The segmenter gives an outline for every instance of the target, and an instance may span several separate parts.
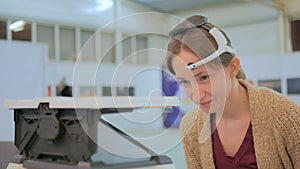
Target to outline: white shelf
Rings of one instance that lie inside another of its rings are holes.
[[[90,109],[113,108],[162,108],[174,106],[179,106],[181,101],[176,97],[134,97],[120,96],[112,97],[107,97],[48,97],[36,98],[32,100],[6,100],[3,107],[11,109],[30,108],[38,108],[40,103],[49,103],[49,108],[83,108]]]

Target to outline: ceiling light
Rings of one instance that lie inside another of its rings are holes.
[[[103,11],[112,7],[113,3],[113,0],[96,0],[97,5],[96,8],[98,11]]]
[[[16,21],[10,24],[9,29],[12,31],[16,32],[24,30],[24,27],[26,23],[24,20],[20,20]]]

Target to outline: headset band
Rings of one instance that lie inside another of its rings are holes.
[[[177,25],[169,32],[169,36],[173,37],[179,34],[183,34],[192,29],[196,29],[203,28],[207,30],[212,36],[215,40],[218,46],[218,48],[215,52],[203,59],[195,63],[189,65],[185,67],[187,70],[191,70],[197,67],[207,63],[220,56],[223,52],[228,52],[235,55],[235,50],[231,47],[227,45],[227,40],[221,31],[217,28],[208,23],[208,19],[205,17],[200,15],[196,15],[188,18]]]

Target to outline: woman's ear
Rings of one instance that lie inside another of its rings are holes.
[[[240,61],[238,57],[233,57],[229,66],[230,66],[230,77],[234,78],[234,76],[235,78],[237,74],[240,69]]]

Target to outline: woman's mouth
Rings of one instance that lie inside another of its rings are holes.
[[[202,106],[206,106],[210,104],[211,102],[211,100],[203,102],[200,102],[201,107]]]

